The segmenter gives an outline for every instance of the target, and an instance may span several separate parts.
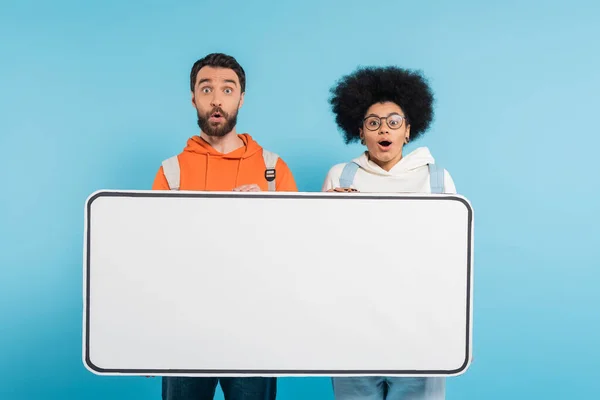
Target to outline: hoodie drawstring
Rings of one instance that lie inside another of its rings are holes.
[[[206,163],[205,168],[204,183],[203,187],[206,188],[203,190],[206,190],[207,184],[208,175],[209,165],[209,160],[210,154],[206,154]]]
[[[236,174],[235,183],[234,188],[236,188],[240,185],[238,185],[238,180],[239,174],[241,167],[242,158],[239,158],[238,163]]]

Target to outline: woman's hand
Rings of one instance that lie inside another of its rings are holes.
[[[360,192],[356,189],[352,188],[335,188],[327,190],[327,192],[339,192],[343,193]]]

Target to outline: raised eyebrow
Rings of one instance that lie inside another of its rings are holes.
[[[405,118],[406,117],[397,112],[392,112],[385,116],[380,116],[376,114],[373,114],[373,113],[366,116],[365,119],[370,117],[385,118],[389,117],[393,115],[395,115],[399,116],[403,118]]]
[[[208,83],[212,82],[212,79],[208,78],[203,78],[205,79],[201,79],[198,83],[198,86],[204,83]],[[223,82],[234,84],[232,85],[237,86],[237,82],[235,80],[227,79]]]

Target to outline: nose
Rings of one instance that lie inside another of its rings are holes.
[[[383,123],[381,123],[378,134],[384,134],[388,133],[388,129],[387,124]]]
[[[222,103],[220,97],[221,96],[218,96],[216,92],[215,93],[212,98],[211,102],[211,106],[214,107],[221,107]]]

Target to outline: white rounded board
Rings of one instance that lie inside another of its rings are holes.
[[[449,376],[464,373],[471,359],[473,212],[468,200],[459,195],[429,195],[341,193],[248,193],[226,192],[98,191],[86,201],[84,260],[83,362],[95,374],[124,375],[257,376],[342,376],[365,375],[414,376]]]

